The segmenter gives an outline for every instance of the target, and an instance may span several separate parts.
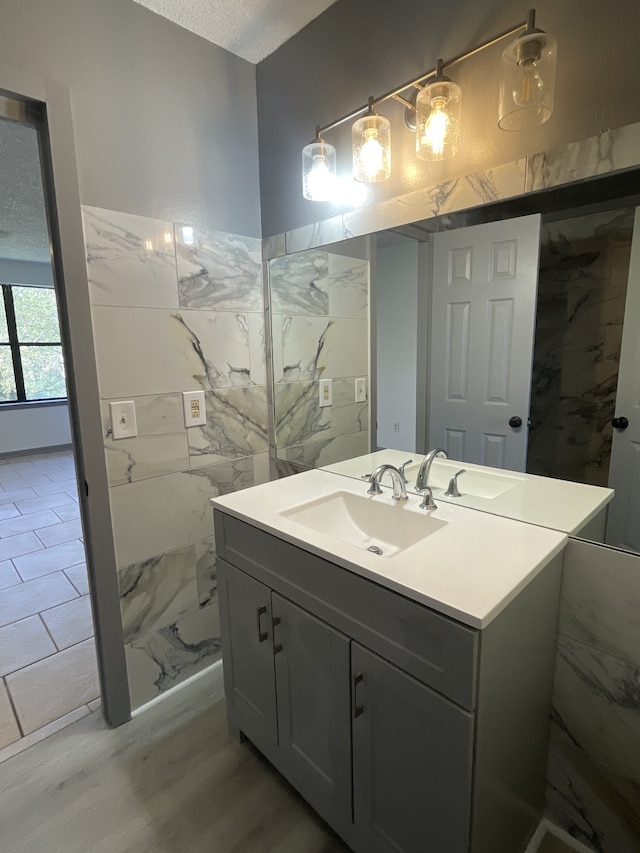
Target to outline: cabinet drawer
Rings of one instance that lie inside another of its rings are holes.
[[[215,509],[216,546],[219,556],[327,622],[466,709],[473,710],[475,706],[478,645],[478,632],[386,588],[224,513]]]

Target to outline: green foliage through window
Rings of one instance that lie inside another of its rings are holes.
[[[54,289],[2,284],[0,304],[0,403],[38,401],[65,398],[67,394],[55,294]]]

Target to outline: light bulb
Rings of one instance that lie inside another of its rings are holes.
[[[513,92],[513,101],[519,106],[524,107],[539,103],[543,96],[544,83],[537,71],[536,63],[532,63],[521,67],[522,71],[518,87]]]
[[[317,201],[324,201],[329,199],[332,193],[335,175],[331,171],[327,157],[322,155],[315,155],[313,158],[313,163],[307,179],[308,190],[311,198]]]
[[[383,167],[384,150],[378,139],[378,133],[376,129],[371,128],[364,131],[366,141],[361,149],[361,161],[362,167],[366,175],[370,180],[376,177]]]
[[[541,125],[549,119],[553,110],[556,66],[557,58],[557,43],[553,36],[536,28],[532,25],[520,36],[505,48],[502,56],[498,118],[499,128],[509,131],[521,131]]]
[[[388,119],[373,112],[370,105],[370,111],[363,117],[355,121],[352,127],[353,177],[356,181],[367,183],[374,183],[387,179],[390,174],[390,123]]]
[[[435,105],[425,124],[423,140],[423,144],[430,147],[434,155],[442,156],[444,150],[444,145],[450,122],[448,115],[442,109],[444,103]]]
[[[302,157],[303,197],[313,201],[326,201],[330,199],[334,190],[336,171],[336,153],[335,148],[317,137],[313,142],[303,148]]]
[[[416,153],[419,158],[426,160],[444,160],[456,155],[459,147],[461,91],[458,85],[440,75],[419,93],[416,104]]]

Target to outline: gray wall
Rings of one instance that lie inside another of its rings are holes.
[[[81,197],[84,204],[255,236],[260,235],[255,82],[255,67],[172,24],[128,0],[23,0],[9,4],[0,31],[0,51],[3,61],[53,79],[71,89]]]
[[[416,447],[416,400],[417,370],[418,250],[419,244],[415,241],[408,241],[400,245],[378,248],[375,278],[377,306],[377,447],[413,451]],[[392,425],[399,422],[399,431],[395,433]]]
[[[336,4],[257,66],[263,234],[267,236],[329,217],[339,211],[328,203],[305,202],[301,194],[301,148],[313,137],[316,124],[326,124],[366,102],[368,95],[377,95],[431,68],[439,56],[446,58],[468,48],[525,18],[528,6],[502,0],[481,4],[460,0],[438,5],[411,0],[399,0],[391,6],[383,0],[344,0]],[[558,37],[559,51],[555,113],[545,125],[525,134],[510,134],[497,129],[497,85],[502,44],[494,47],[452,69],[451,75],[463,88],[463,134],[461,155],[447,163],[427,164],[414,157],[415,135],[405,128],[401,104],[389,101],[379,110],[392,121],[392,178],[376,187],[370,197],[374,202],[442,181],[451,175],[469,172],[592,135],[603,129],[619,127],[640,120],[640,103],[635,89],[636,45],[631,35],[640,28],[640,6],[632,0],[613,0],[604,7],[596,0],[541,0],[536,4],[539,25]],[[325,138],[338,148],[338,173],[351,172],[350,125],[328,134]]]
[[[4,408],[0,409],[0,454],[14,454],[22,451],[26,452],[49,447],[71,444],[71,439],[68,404],[64,402],[47,406],[32,406]]]
[[[7,284],[12,284],[33,285],[47,287],[54,287],[52,269],[51,264],[32,261],[18,260],[4,258],[0,258],[0,282]]]

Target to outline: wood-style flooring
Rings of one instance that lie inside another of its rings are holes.
[[[238,744],[227,732],[221,666],[215,666],[151,706],[117,729],[108,729],[98,714],[91,714],[36,745],[0,764],[0,850],[4,853],[350,853],[346,847],[269,764],[248,743]],[[565,847],[549,846],[545,840],[538,853],[564,853]]]
[[[44,741],[0,764],[0,848],[3,853],[248,853],[347,853],[347,849],[272,767],[249,744],[238,744],[228,735],[222,681],[222,669],[219,665],[155,704],[123,726],[109,730],[97,714],[86,717]]]

